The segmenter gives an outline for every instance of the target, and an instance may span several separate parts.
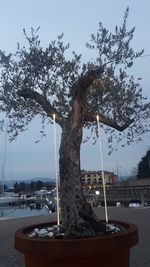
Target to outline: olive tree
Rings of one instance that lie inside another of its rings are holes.
[[[80,164],[80,149],[83,137],[83,127],[90,128],[93,133],[97,134],[97,130],[96,115],[99,115],[99,122],[106,126],[105,130],[108,135],[108,142],[110,149],[115,140],[126,140],[128,144],[134,140],[138,140],[144,132],[148,131],[148,118],[150,114],[150,104],[147,99],[142,96],[142,90],[137,80],[132,76],[130,76],[130,70],[134,60],[143,54],[143,50],[139,52],[135,52],[131,46],[131,42],[134,34],[135,28],[127,30],[128,7],[124,14],[123,21],[120,27],[115,27],[114,32],[109,32],[100,22],[97,33],[91,35],[91,39],[86,45],[86,47],[92,55],[93,60],[83,63],[81,55],[77,55],[73,50],[70,57],[70,45],[63,42],[63,35],[58,36],[57,40],[51,41],[47,48],[43,48],[39,39],[38,30],[31,29],[31,33],[29,36],[24,29],[24,35],[28,43],[27,48],[18,45],[15,54],[10,54],[0,51],[0,65],[1,69],[0,76],[0,111],[5,112],[9,121],[8,130],[11,139],[15,139],[19,132],[23,131],[34,117],[38,115],[41,117],[43,125],[46,120],[52,121],[54,113],[56,116],[56,122],[61,128],[61,142],[59,152],[60,198],[62,225],[65,230],[67,236],[72,236],[91,235],[103,229],[103,225],[99,221],[93,212],[91,207],[87,202],[82,192]]]

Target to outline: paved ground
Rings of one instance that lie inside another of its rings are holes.
[[[131,258],[130,267],[150,267],[150,208],[118,208],[112,207],[108,209],[109,219],[114,219],[134,223],[138,226],[140,242],[136,247],[131,249]],[[51,220],[55,220],[55,215],[53,214],[51,215],[30,217],[26,218],[15,219],[7,220],[1,220],[0,223],[0,267],[24,267],[23,260],[23,256],[18,252],[14,249],[14,234],[17,229],[27,225],[36,223],[45,222],[49,220],[49,216],[51,216]],[[100,208],[96,209],[96,213],[102,218],[104,218],[104,209]]]

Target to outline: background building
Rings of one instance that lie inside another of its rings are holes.
[[[92,188],[101,187],[102,185],[102,171],[88,171],[82,170],[81,174],[82,183],[83,187],[88,188]],[[109,186],[114,185],[117,183],[117,174],[116,176],[113,172],[105,171],[104,170],[104,174],[105,184]]]

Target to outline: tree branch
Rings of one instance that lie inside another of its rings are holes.
[[[106,125],[111,127],[121,132],[123,131],[131,125],[129,124],[131,124],[135,121],[132,119],[130,119],[123,124],[122,126],[118,125],[115,121],[109,118],[107,118],[103,115],[95,114],[87,113],[85,117],[85,121],[89,122],[93,122],[96,121],[96,115],[99,115],[99,120],[100,122],[105,124]]]
[[[21,89],[23,90],[18,90],[17,94],[22,97],[26,100],[28,98],[33,100],[37,103],[42,106],[43,110],[46,112],[47,116],[51,118],[52,120],[53,118],[53,114],[57,115],[56,116],[56,122],[60,125],[62,124],[63,118],[57,111],[49,102],[46,98],[37,92],[35,91],[33,91],[29,89]]]
[[[76,96],[81,96],[81,95],[86,93],[86,92],[90,85],[91,86],[96,79],[100,77],[100,76],[104,71],[104,66],[99,66],[101,67],[96,67],[92,70],[88,71],[85,75],[81,75],[81,76],[78,80],[73,86],[73,92],[75,95]]]

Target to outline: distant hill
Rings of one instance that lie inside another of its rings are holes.
[[[15,184],[14,183],[18,182],[17,183],[25,182],[26,183],[31,183],[31,181],[36,182],[36,181],[49,182],[55,183],[55,179],[54,178],[42,177],[33,177],[35,178],[22,179],[6,180],[4,182],[5,185],[9,187],[11,187]],[[2,184],[2,182],[4,181],[0,180],[0,184]]]

